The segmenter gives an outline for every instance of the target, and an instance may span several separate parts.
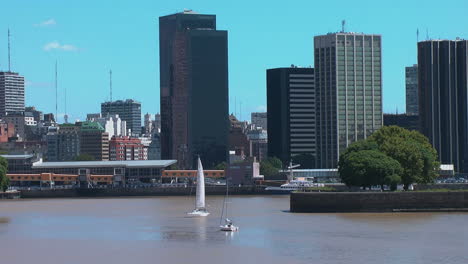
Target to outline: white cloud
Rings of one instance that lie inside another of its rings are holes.
[[[55,41],[48,43],[42,48],[46,51],[50,51],[55,49],[59,50],[68,51],[78,51],[78,48],[75,46],[69,44],[65,44],[61,45],[59,42]]]
[[[56,23],[55,19],[51,18],[51,19],[46,20],[37,24],[34,24],[34,26],[39,27],[44,27],[56,25]]]
[[[267,111],[267,107],[263,105],[261,105],[257,107],[256,110],[256,111],[261,112],[266,112]]]

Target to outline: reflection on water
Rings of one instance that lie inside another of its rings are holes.
[[[468,220],[468,214],[426,213],[293,214],[288,212],[289,196],[261,197],[233,196],[229,205],[229,216],[240,228],[240,232],[219,232],[219,225],[223,197],[208,196],[206,201],[211,214],[207,217],[189,217],[185,214],[193,207],[193,198],[177,197],[98,199],[67,199],[16,201],[0,201],[0,212],[10,223],[0,225],[0,253],[5,263],[27,263],[37,261],[36,256],[41,256],[41,263],[53,264],[58,263],[186,263],[256,263],[260,261],[270,263],[462,263],[468,263],[464,253],[468,239],[468,233],[465,227]],[[55,254],[44,254],[52,249]]]

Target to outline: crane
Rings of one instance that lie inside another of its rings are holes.
[[[290,163],[288,167],[287,167],[289,171],[288,182],[292,181],[294,179],[293,174],[293,169],[302,166],[299,164],[293,164],[291,160]]]

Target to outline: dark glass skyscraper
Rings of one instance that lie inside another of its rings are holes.
[[[468,172],[468,82],[467,78],[468,66],[468,40],[430,40],[418,42],[418,63],[419,71],[418,75],[419,97],[419,111],[421,126],[421,131],[428,137],[434,148],[438,151],[440,162],[444,164],[454,164],[457,171],[462,172]]]
[[[316,157],[316,126],[315,83],[314,68],[302,68],[292,67],[290,68],[279,68],[267,70],[267,109],[268,143],[268,155],[271,157],[276,157],[282,160],[283,164],[288,164],[293,156],[301,154],[308,154]]]
[[[228,131],[229,127],[228,110],[228,48],[227,31],[216,30],[216,16],[197,14],[191,11],[179,13],[159,18],[160,64],[161,137],[161,159],[177,159],[181,168],[191,168],[197,154],[201,157],[205,167],[211,167],[227,159]]]

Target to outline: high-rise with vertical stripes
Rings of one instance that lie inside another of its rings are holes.
[[[5,116],[9,112],[24,112],[25,108],[25,90],[24,77],[17,73],[7,71],[9,72],[0,72],[0,117]]]
[[[440,162],[444,164],[453,164],[458,172],[468,172],[468,78],[468,40],[459,40],[433,40],[423,41],[418,43],[418,65],[419,111],[421,126],[421,131],[429,140],[438,153]]]
[[[315,89],[314,68],[300,68],[293,66],[289,68],[279,68],[267,70],[267,109],[268,143],[268,155],[271,157],[277,157],[285,164],[289,163],[294,155],[306,154],[316,156]]]
[[[319,166],[323,168],[335,168],[340,155],[352,142],[366,138],[383,125],[382,104],[382,48],[381,35],[341,32],[318,36],[314,38],[315,81],[317,102],[317,147]]]

